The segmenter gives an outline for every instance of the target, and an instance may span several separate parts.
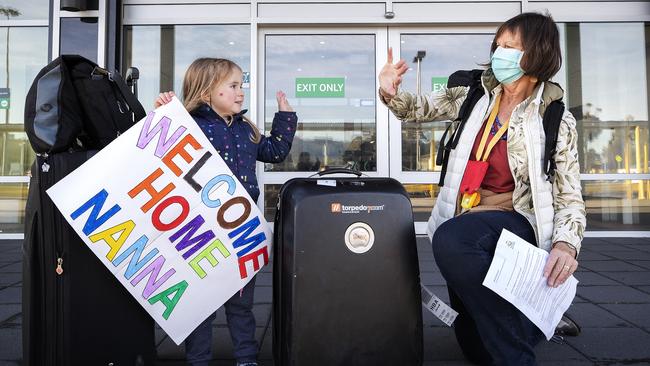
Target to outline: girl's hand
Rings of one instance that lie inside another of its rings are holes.
[[[546,277],[548,286],[557,287],[562,284],[574,273],[578,266],[578,262],[575,258],[575,250],[563,242],[560,241],[555,243],[550,253],[544,268],[544,277]]]
[[[155,100],[154,104],[154,108],[157,108],[170,102],[175,95],[173,91],[168,91],[170,92],[164,92],[159,94],[159,95]]]
[[[386,97],[392,98],[396,94],[398,86],[401,84],[402,79],[402,75],[404,75],[408,69],[408,67],[403,59],[393,65],[392,47],[388,49],[388,55],[387,62],[383,67],[378,75],[380,87],[380,92]]]
[[[293,109],[288,102],[286,98],[286,94],[282,91],[278,91],[276,94],[276,97],[278,105],[278,110],[280,111],[287,112],[291,112],[295,111]]]

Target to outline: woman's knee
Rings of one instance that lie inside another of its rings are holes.
[[[435,260],[438,266],[443,273],[447,273],[453,270],[457,265],[461,249],[460,236],[458,232],[458,225],[454,224],[455,219],[451,219],[439,226],[432,238],[432,247]]]
[[[452,282],[461,287],[465,284],[472,284],[477,281],[479,277],[485,275],[485,264],[491,262],[491,255],[481,243],[487,240],[492,240],[492,233],[486,229],[482,222],[474,217],[459,216],[444,223],[436,230],[432,239],[432,246],[435,259],[441,272],[448,282]]]
[[[432,238],[432,246],[434,255],[436,259],[439,257],[443,258],[453,254],[454,250],[458,249],[459,245],[458,240],[459,239],[458,226],[455,222],[455,219],[450,219],[437,228]]]

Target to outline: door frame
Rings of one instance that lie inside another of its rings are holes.
[[[495,34],[498,24],[488,25],[475,26],[453,25],[430,26],[426,27],[418,26],[393,26],[388,29],[388,46],[393,48],[393,59],[396,63],[401,57],[401,35],[406,34],[429,35],[454,35]],[[402,171],[402,123],[392,113],[388,112],[389,141],[392,149],[395,153],[390,155],[390,167],[389,165],[390,176],[404,184],[437,184],[440,174],[438,171],[430,172]],[[426,234],[427,221],[415,221],[416,234],[421,235]],[[411,60],[406,60],[408,64]],[[386,60],[386,54],[383,59]]]
[[[384,50],[387,44],[387,27],[358,27],[354,26],[328,27],[319,26],[311,27],[267,26],[258,25],[256,44],[256,55],[252,55],[255,65],[253,67],[256,71],[255,75],[251,75],[251,87],[256,87],[256,92],[251,93],[251,106],[255,105],[251,116],[260,130],[265,132],[264,120],[265,66],[265,40],[267,35],[340,35],[344,34],[355,35],[375,35],[375,69],[377,74],[386,61],[386,54],[378,50]],[[388,127],[388,109],[376,98],[375,109],[376,122],[377,168],[376,172],[364,172],[365,175],[372,177],[390,176],[389,163],[390,149]],[[315,173],[297,172],[264,172],[264,163],[257,162],[258,181],[260,188],[260,199],[258,203],[260,209],[264,209],[265,198],[264,185],[271,184],[282,184],[292,178],[309,176]],[[378,89],[377,80],[374,89]],[[346,175],[331,175],[334,177]]]
[[[483,25],[481,26],[452,26],[418,27],[400,26],[390,27],[388,33],[388,45],[393,48],[393,57],[395,62],[401,58],[400,42],[402,34],[435,35],[463,35],[486,34],[494,34],[496,30],[496,26]],[[390,161],[390,167],[391,177],[403,183],[410,183],[429,184],[438,182],[440,172],[402,172],[402,154],[391,154]],[[392,148],[399,152],[402,152],[402,127],[401,122],[391,113],[389,113],[389,139],[392,145]],[[407,63],[411,62],[407,59]]]

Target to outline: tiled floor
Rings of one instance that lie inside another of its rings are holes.
[[[578,293],[569,313],[582,326],[583,334],[574,338],[567,338],[563,344],[545,342],[536,348],[540,365],[650,365],[650,239],[586,238],[580,258],[581,269],[575,274],[580,282]],[[0,241],[0,365],[20,365],[22,356],[21,333],[21,241],[8,241]],[[445,326],[429,313],[424,312],[425,365],[469,365],[463,359],[451,329]],[[272,277],[268,266],[259,274],[256,285],[254,311],[257,321],[256,335],[260,345],[260,360],[262,365],[272,365],[271,342]],[[444,280],[436,267],[427,238],[417,238],[422,282],[447,302],[447,293]],[[223,310],[219,310],[214,326],[213,348],[215,357],[212,365],[235,365],[231,358],[232,347]],[[183,347],[175,345],[163,332],[157,329],[158,365],[183,365]]]

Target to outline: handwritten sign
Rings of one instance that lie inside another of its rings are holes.
[[[60,181],[47,192],[69,223],[94,253],[177,344],[181,343],[200,323],[238,291],[268,262],[272,237],[270,229],[258,208],[180,102],[175,97],[172,102],[153,111],[87,162]]]

